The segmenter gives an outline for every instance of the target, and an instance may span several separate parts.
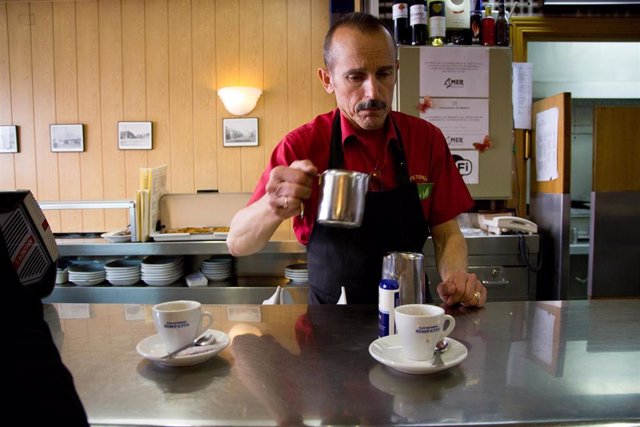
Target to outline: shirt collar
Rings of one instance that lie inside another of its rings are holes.
[[[349,140],[353,139],[357,139],[357,135],[351,123],[347,117],[341,113],[341,109],[337,109],[337,114],[340,114],[340,119],[342,135],[342,142],[343,146]],[[389,126],[390,120],[392,120],[390,112],[385,123],[386,131],[386,136],[385,138],[387,143],[394,141],[398,144],[398,137],[395,130],[395,126]]]

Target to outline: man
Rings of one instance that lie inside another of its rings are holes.
[[[440,297],[448,305],[482,306],[486,300],[486,289],[474,274],[467,274],[467,248],[455,217],[473,206],[473,202],[456,168],[441,131],[426,121],[390,110],[398,66],[396,45],[391,35],[377,18],[362,12],[347,15],[332,27],[326,35],[324,47],[325,68],[318,69],[318,75],[326,91],[335,95],[338,109],[320,116],[288,134],[275,149],[269,165],[263,174],[248,205],[234,216],[227,241],[230,252],[238,257],[260,251],[283,220],[293,217],[294,230],[299,241],[307,246],[310,292],[310,303],[336,303],[344,285],[348,303],[377,303],[377,284],[381,277],[382,257],[389,251],[421,252],[429,233],[433,236],[438,270],[444,281],[436,287]],[[315,224],[318,201],[317,174],[329,168],[356,170],[370,174],[370,188],[366,198],[365,215],[362,226],[354,230]]]

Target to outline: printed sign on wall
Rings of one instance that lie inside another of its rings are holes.
[[[466,47],[458,46],[454,48],[440,49],[420,49],[420,96],[441,97],[456,97],[489,98],[489,48],[473,46]]]
[[[420,114],[420,117],[432,123],[440,128],[445,136],[450,149],[474,149],[473,143],[483,143],[485,136],[489,134],[489,99],[451,98],[438,98],[431,100],[431,107],[425,112]]]

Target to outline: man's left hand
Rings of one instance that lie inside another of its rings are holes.
[[[481,307],[485,304],[487,296],[487,290],[475,274],[471,274],[463,272],[456,272],[451,275],[447,281],[440,283],[437,287],[437,292],[444,303],[450,305],[460,304],[466,307]]]

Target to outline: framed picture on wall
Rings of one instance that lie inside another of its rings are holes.
[[[0,128],[0,153],[18,153],[17,126],[13,125],[2,125]]]
[[[50,127],[50,131],[51,151],[56,152],[80,152],[84,151],[83,128],[83,124],[52,124]]]
[[[223,120],[223,144],[225,147],[246,146],[258,146],[258,118],[228,118]]]
[[[118,122],[118,149],[143,150],[148,150],[152,149],[152,122]]]

